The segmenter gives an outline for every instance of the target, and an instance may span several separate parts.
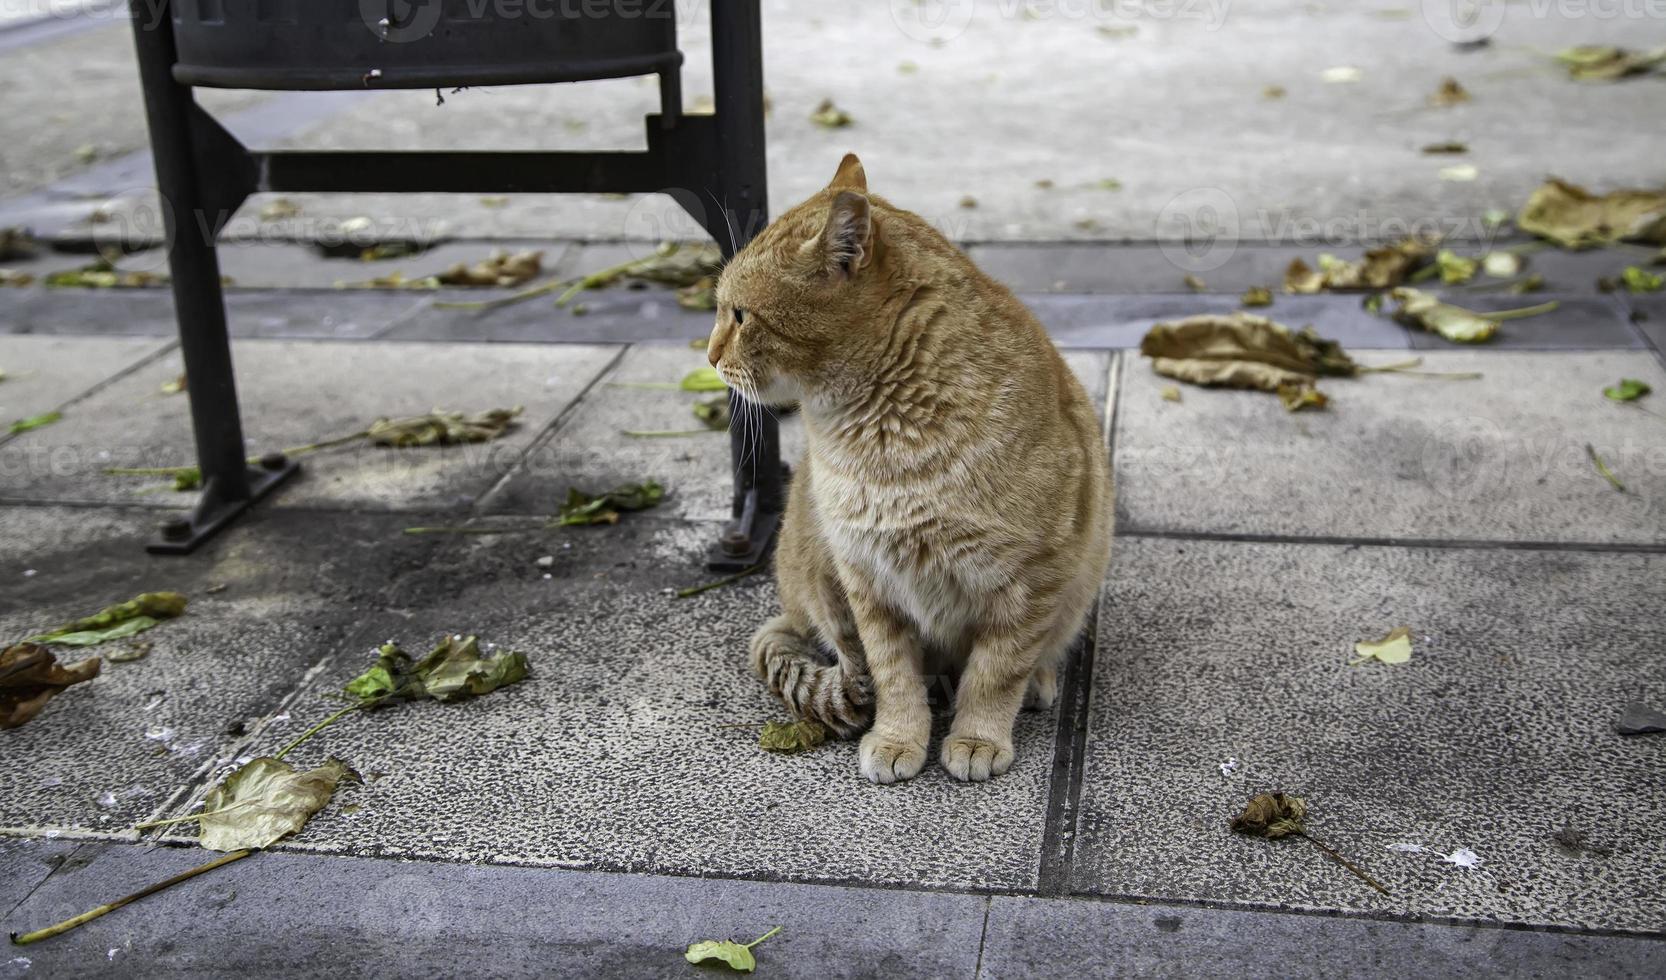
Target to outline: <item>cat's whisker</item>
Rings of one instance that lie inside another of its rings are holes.
[[[730,213],[725,204],[718,199],[711,189],[706,189],[708,194],[718,206],[725,220],[725,224],[728,230],[731,244],[731,256],[739,251],[737,237]]]

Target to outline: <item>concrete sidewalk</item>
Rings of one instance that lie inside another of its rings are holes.
[[[934,765],[900,789],[861,781],[849,742],[793,758],[762,753],[745,727],[780,714],[744,665],[744,639],[776,606],[767,577],[678,601],[668,591],[708,579],[700,560],[727,502],[721,435],[629,441],[621,430],[686,428],[690,395],[619,388],[612,382],[674,379],[703,361],[685,342],[705,329],[700,316],[642,317],[663,292],[612,292],[624,345],[538,300],[503,321],[435,308],[425,293],[241,289],[231,303],[246,429],[253,451],[352,430],[380,415],[522,403],[525,423],[503,441],[455,450],[322,453],[303,476],[193,557],[150,558],[140,545],[189,496],[102,474],[104,466],[189,462],[185,400],[158,391],[180,368],[162,291],[0,290],[0,416],[62,409],[62,422],[0,441],[0,629],[15,636],[151,588],[192,595],[189,615],[152,631],[153,653],[62,695],[0,753],[5,928],[37,928],[203,859],[184,827],[147,848],[125,827],[186,811],[234,760],[275,750],[332,708],[328,698],[388,638],[419,649],[440,633],[467,632],[530,655],[531,679],[476,703],[412,706],[340,722],[301,754],[337,754],[376,779],[346,790],[289,843],[23,953],[32,974],[268,969],[281,948],[309,948],[296,972],[339,972],[342,945],[388,955],[392,973],[446,975],[465,969],[453,935],[489,936],[497,973],[679,974],[687,942],[789,927],[759,951],[764,970],[799,975],[925,974],[1015,976],[1048,971],[1366,973],[1423,962],[1430,974],[1659,973],[1663,951],[1661,736],[1622,739],[1611,728],[1625,702],[1666,703],[1663,438],[1659,421],[1600,394],[1622,375],[1666,389],[1658,348],[1659,301],[1594,293],[1579,256],[1539,253],[1535,266],[1565,286],[1558,312],[1511,324],[1491,346],[1418,351],[1430,370],[1481,372],[1463,383],[1382,374],[1328,382],[1330,410],[1290,415],[1267,395],[1188,388],[1174,404],[1131,345],[1152,319],[1236,305],[1226,293],[1031,292],[1105,416],[1119,483],[1118,543],[1093,634],[1073,659],[1057,709],[1022,717],[1014,770],[987,785],[955,784]],[[667,503],[615,526],[489,536],[404,535],[409,525],[508,525],[550,513],[569,485],[598,488],[653,475],[671,488]],[[1339,338],[1365,364],[1401,360],[1426,342],[1342,296],[1278,297],[1267,315]],[[1379,896],[1307,845],[1234,837],[1225,822],[1254,793],[1277,788],[1308,798],[1313,832],[1385,884]],[[1075,255],[1077,290],[1117,288],[1119,271],[1161,268],[1156,246]],[[1409,664],[1348,666],[1353,642],[1411,625],[1418,651]],[[989,253],[985,265],[1020,285],[1033,255]],[[1597,446],[1629,491],[1619,494],[1589,466],[1584,445]],[[335,263],[302,255],[284,260],[303,284]],[[1462,847],[1482,857],[1473,869],[1443,860]],[[1557,844],[1564,827],[1586,835],[1584,850]],[[1289,260],[1256,257],[1241,277]]]

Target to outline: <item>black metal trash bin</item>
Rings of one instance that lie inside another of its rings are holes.
[[[276,453],[249,467],[239,415],[215,244],[219,232],[248,195],[257,192],[660,192],[672,195],[728,253],[767,223],[759,0],[711,0],[715,114],[682,115],[674,3],[664,0],[130,0],[141,80],[167,231],[169,258],[203,490],[191,517],[169,522],[150,551],[188,553],[299,467]],[[442,87],[583,80],[643,74],[659,75],[662,111],[646,120],[648,150],[607,152],[261,152],[248,150],[195,103],[190,89],[197,85],[297,90]],[[731,433],[731,462],[747,456],[747,467],[734,466],[733,521],[712,551],[712,567],[738,571],[764,558],[781,512],[783,474],[773,416],[765,418],[761,446],[743,446],[739,432]]]

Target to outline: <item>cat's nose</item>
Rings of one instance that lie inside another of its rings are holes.
[[[715,368],[721,359],[722,354],[721,345],[714,340],[708,343],[708,359],[711,366]]]

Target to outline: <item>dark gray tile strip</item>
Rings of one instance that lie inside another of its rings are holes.
[[[1390,921],[1271,912],[1250,912],[1198,907],[996,897],[993,901],[979,975],[986,978],[1053,976],[1166,976],[1203,977],[1270,976],[1323,980],[1343,976],[1508,977],[1512,976],[1655,977],[1666,971],[1666,941],[1654,938]]]
[[[792,977],[865,977],[891,975],[973,977],[987,899],[966,894],[546,870],[260,852],[52,939],[8,952],[30,959],[28,977],[86,976],[92,963],[121,975],[338,977],[353,964],[376,963],[377,973],[390,976],[687,977],[701,975],[682,955],[690,942],[730,938],[748,943],[778,925],[781,932],[755,949],[761,975]],[[198,848],[85,845],[85,864],[60,868],[3,922],[6,931],[37,929],[213,858]]]
[[[67,16],[48,14],[25,21],[20,21],[0,27],[0,54],[72,35],[117,20],[125,22],[129,17],[122,0],[107,0]]]

